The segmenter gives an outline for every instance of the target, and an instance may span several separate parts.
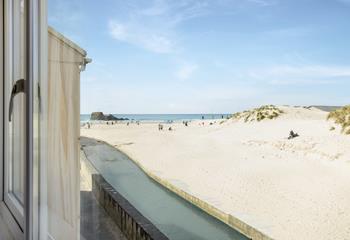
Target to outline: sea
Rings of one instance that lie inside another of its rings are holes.
[[[152,122],[176,122],[196,120],[205,119],[209,120],[212,119],[223,119],[227,118],[231,116],[231,114],[224,113],[216,114],[218,113],[214,114],[111,114],[118,118],[125,118],[129,119],[129,121]],[[90,121],[90,114],[82,114],[81,113],[80,118],[81,123],[82,123]]]

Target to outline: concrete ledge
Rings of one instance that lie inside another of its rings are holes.
[[[168,240],[168,238],[162,233],[145,217],[135,208],[120,194],[99,174],[92,174],[92,190],[96,198],[102,206],[115,222],[127,238],[131,240]]]

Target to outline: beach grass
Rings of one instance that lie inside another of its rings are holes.
[[[251,110],[247,110],[242,112],[238,112],[232,115],[232,119],[241,120],[239,119],[244,119],[244,122],[248,122],[257,121],[259,122],[263,120],[271,120],[277,118],[282,114],[284,113],[282,110],[277,107],[273,105],[265,105],[258,108],[255,108]]]
[[[342,133],[344,133],[350,135],[350,105],[348,105],[334,111],[330,112],[327,119],[330,120],[330,119],[334,120],[335,123],[340,125],[342,128]]]

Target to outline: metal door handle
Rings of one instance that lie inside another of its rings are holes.
[[[25,93],[25,81],[24,79],[20,79],[16,81],[16,82],[13,86],[10,98],[9,107],[9,120],[11,123],[11,119],[13,110],[13,99],[17,94],[21,92]]]

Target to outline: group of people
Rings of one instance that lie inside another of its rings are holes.
[[[93,123],[91,122],[87,122],[85,123],[81,126],[86,127],[89,129],[92,127]],[[106,121],[106,123],[105,121],[106,125],[112,125],[117,124],[117,121]],[[138,125],[141,123],[138,121],[134,122]],[[129,126],[130,122],[127,122],[126,125]]]
[[[158,130],[161,131],[164,129],[164,125],[160,123],[158,125]],[[183,121],[182,124],[187,127],[189,126],[189,121]],[[170,131],[174,130],[173,129],[171,126],[167,129]],[[169,123],[169,122],[170,121],[166,122]]]
[[[164,129],[164,125],[159,123],[158,126],[158,130],[161,131]],[[171,126],[167,129],[170,131],[172,131],[173,130]]]
[[[140,121],[136,121],[134,122],[133,120],[130,122],[127,122],[126,125],[129,126],[130,124],[131,123],[137,123],[135,124],[140,125]]]

